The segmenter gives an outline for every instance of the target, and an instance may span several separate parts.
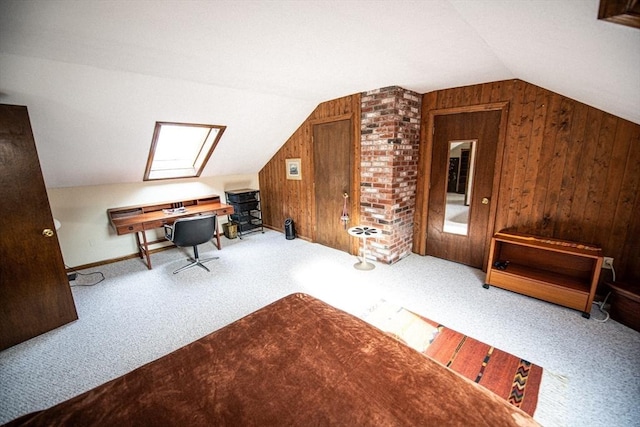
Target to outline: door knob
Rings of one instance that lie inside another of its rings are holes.
[[[490,203],[489,202],[490,199],[486,197],[485,196],[482,200],[482,204],[486,205]]]
[[[50,229],[47,228],[42,231],[42,235],[46,237],[52,237],[54,235],[54,231]]]

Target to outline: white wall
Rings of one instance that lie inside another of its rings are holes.
[[[61,222],[61,228],[57,231],[65,263],[69,268],[113,259],[137,253],[134,234],[118,236],[109,224],[106,210],[111,208],[191,198],[214,194],[219,195],[224,203],[224,190],[244,188],[259,188],[258,175],[230,175],[184,180],[171,180],[154,182],[59,188],[48,188],[47,191],[53,216]],[[226,217],[220,217],[220,223],[226,222]]]

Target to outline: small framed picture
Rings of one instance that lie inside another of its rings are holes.
[[[301,159],[297,158],[293,158],[291,159],[286,159],[286,178],[292,180],[301,180]]]

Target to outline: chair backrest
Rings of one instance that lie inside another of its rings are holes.
[[[212,239],[216,230],[216,215],[202,215],[200,216],[196,216],[177,219],[173,226],[173,243],[177,246],[195,246],[206,242]]]

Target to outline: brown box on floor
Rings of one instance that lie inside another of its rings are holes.
[[[610,317],[615,320],[635,330],[640,332],[640,283],[608,282],[607,284],[611,291],[610,302],[611,306],[610,311]]]

